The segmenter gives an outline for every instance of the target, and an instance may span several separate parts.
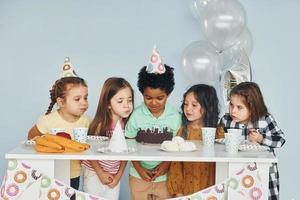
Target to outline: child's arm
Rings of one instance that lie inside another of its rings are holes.
[[[260,142],[260,143],[270,147],[273,148],[278,148],[282,146],[285,143],[284,134],[280,128],[278,127],[276,122],[272,116],[270,115],[268,115],[265,119],[267,123],[267,127],[264,130],[264,132],[260,134],[262,136],[258,137],[258,142]]]
[[[151,174],[151,170],[150,172],[149,170],[142,167],[140,163],[140,161],[132,161],[132,163],[134,167],[141,177],[142,179],[148,182],[151,182],[152,180],[152,178],[150,174]]]
[[[42,134],[38,129],[36,125],[35,125],[29,130],[27,138],[29,140],[37,136],[41,136]]]
[[[167,161],[165,161],[161,163],[154,169],[156,170],[152,171],[153,176],[154,175],[151,180],[152,181],[153,181],[158,177],[164,175],[166,173],[167,173],[168,170],[170,166],[171,162]]]
[[[127,162],[128,161],[121,161],[121,164],[117,174],[115,175],[112,182],[107,185],[111,188],[114,188],[119,182],[124,172]]]
[[[108,184],[112,182],[113,180],[113,175],[110,174],[110,173],[103,171],[102,167],[99,165],[98,161],[94,160],[90,160],[88,161],[92,164],[91,165],[95,171],[98,177],[102,183],[103,184],[107,185]]]

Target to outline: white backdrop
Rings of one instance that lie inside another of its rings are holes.
[[[188,1],[178,0],[137,0],[125,1],[119,0],[111,1],[91,0],[87,1],[81,0],[44,1],[32,0],[23,1],[9,0],[0,0],[0,86],[1,96],[0,100],[1,110],[0,128],[1,132],[0,137],[1,144],[0,175],[2,175],[6,167],[4,155],[26,137],[28,129],[35,123],[36,119],[46,111],[49,101],[49,90],[51,86],[61,73],[61,67],[65,56],[70,56],[76,70],[79,75],[86,79],[89,86],[89,95],[90,107],[87,114],[93,116],[97,105],[100,88],[105,79],[111,76],[121,76],[127,79],[134,86],[136,98],[136,105],[141,102],[141,96],[136,87],[137,74],[139,69],[146,64],[154,44],[156,44],[165,62],[175,68],[175,89],[170,98],[170,102],[179,107],[183,93],[190,85],[183,75],[180,64],[180,57],[183,49],[192,41],[203,39],[198,22],[193,18],[188,6]],[[299,138],[296,126],[298,120],[295,114],[300,111],[298,106],[299,90],[299,62],[300,30],[299,26],[300,12],[300,2],[296,0],[283,1],[279,0],[240,0],[246,10],[248,17],[248,26],[253,35],[254,49],[250,58],[253,69],[253,80],[260,85],[270,112],[273,114],[286,135],[287,143],[283,148],[277,151],[279,162],[281,189],[281,199],[292,199],[300,196],[297,182],[300,178],[297,165],[299,164],[297,153],[300,149],[297,145]],[[121,199],[129,199],[126,173],[122,183]]]

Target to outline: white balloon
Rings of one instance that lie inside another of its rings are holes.
[[[219,81],[220,71],[219,59],[217,49],[208,42],[202,40],[193,42],[186,47],[183,52],[182,65],[184,73],[189,81],[194,84],[201,83],[212,85]]]
[[[204,10],[209,3],[213,1],[218,1],[216,0],[190,0],[189,5],[191,12],[193,16],[197,21],[202,22],[202,18],[201,20]]]
[[[236,0],[220,0],[218,1],[213,1],[208,4],[203,14],[202,25],[202,29],[204,34],[207,38],[215,47],[221,51],[231,46],[236,43],[237,39],[245,28],[247,21],[246,17],[246,13],[242,5]]]
[[[222,64],[221,65],[221,69],[225,69],[233,62],[234,62],[241,53],[241,51],[245,51],[245,52],[249,57],[251,55],[253,48],[253,40],[252,35],[248,28],[246,27],[242,34],[239,37],[235,45],[227,49],[220,53],[220,59]]]

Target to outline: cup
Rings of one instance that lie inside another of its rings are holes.
[[[79,128],[74,128],[73,130],[74,140],[81,143],[86,143],[87,141],[87,136],[88,128],[82,127],[77,127]]]
[[[241,138],[242,130],[240,129],[228,129],[227,131],[229,132],[225,133],[225,150],[229,153],[237,153],[239,148],[239,146],[241,142]]]
[[[238,137],[239,137],[241,143],[243,140],[242,134],[243,130],[241,129],[237,129],[239,128],[235,129],[227,129],[227,132],[230,133],[234,134]]]
[[[64,128],[51,128],[50,130],[50,134],[56,135],[57,133],[61,132],[65,132],[66,129]]]
[[[213,146],[215,141],[216,128],[210,127],[203,127],[202,129],[201,127],[202,133],[202,139],[204,146]]]

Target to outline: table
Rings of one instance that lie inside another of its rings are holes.
[[[127,143],[129,147],[133,147],[138,151],[131,153],[101,153],[97,151],[98,148],[109,145],[107,141],[90,141],[91,148],[85,152],[75,153],[60,153],[58,154],[42,153],[35,152],[33,146],[21,144],[9,152],[5,154],[6,159],[16,159],[30,165],[51,177],[55,178],[68,184],[70,179],[69,174],[70,165],[68,161],[73,160],[134,160],[138,161],[142,160],[146,161],[150,161],[154,160],[159,161],[165,161],[216,162],[216,184],[223,181],[235,172],[245,166],[245,163],[256,162],[263,184],[263,190],[268,192],[269,170],[270,164],[279,162],[272,152],[239,152],[235,154],[230,154],[225,151],[225,145],[220,144],[216,144],[212,147],[207,147],[203,146],[201,141],[192,141],[196,144],[197,150],[192,152],[166,152],[161,150],[159,145],[149,144],[145,145],[138,143],[132,139],[127,139]],[[267,200],[268,194],[264,193],[263,199]],[[227,197],[230,199],[230,192]]]

